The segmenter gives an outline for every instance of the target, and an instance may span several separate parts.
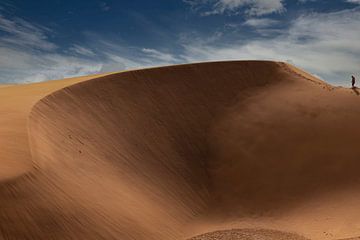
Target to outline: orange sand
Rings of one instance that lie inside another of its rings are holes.
[[[0,239],[191,239],[222,239],[341,239],[360,236],[360,173],[360,147],[360,99],[354,90],[333,87],[294,67],[283,63],[255,61],[192,64],[123,72],[100,77],[93,76],[25,85],[0,87],[0,179]]]

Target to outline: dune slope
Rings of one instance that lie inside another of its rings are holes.
[[[14,178],[31,170],[32,164],[28,140],[27,125],[27,120],[33,105],[42,98],[51,93],[64,87],[83,81],[99,77],[105,75],[95,75],[91,76],[87,76],[67,79],[59,81],[50,81],[46,82],[20,85],[0,85],[0,140],[0,156],[1,160],[0,175],[0,181]]]
[[[23,176],[0,184],[0,234],[6,239],[185,239],[200,235],[197,239],[214,239],[211,233],[219,230],[256,228],[261,230],[233,230],[230,237],[226,230],[224,239],[254,239],[258,236],[268,239],[336,239],[360,236],[360,211],[356,207],[360,202],[358,169],[360,130],[357,124],[360,120],[359,97],[350,90],[334,88],[296,68],[282,63],[252,61],[246,62],[225,62],[194,64],[132,71],[110,75],[75,84],[50,94],[36,103],[29,116],[28,129],[31,168]]]

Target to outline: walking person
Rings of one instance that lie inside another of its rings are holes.
[[[356,88],[355,87],[356,80],[354,76],[352,74],[352,88]]]

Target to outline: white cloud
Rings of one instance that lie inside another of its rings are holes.
[[[0,31],[4,33],[0,40],[0,44],[5,45],[11,45],[15,47],[29,47],[42,50],[52,50],[56,48],[56,45],[48,41],[46,34],[51,31],[49,29],[38,25],[32,24],[20,18],[8,19],[1,15],[0,16]]]
[[[185,52],[182,57],[190,62],[194,61],[215,60],[248,59],[262,59],[286,61],[290,60],[295,64],[336,84],[345,84],[349,74],[354,73],[360,74],[359,70],[360,62],[360,45],[358,44],[360,40],[360,8],[331,13],[317,13],[305,15],[293,20],[291,27],[287,30],[284,30],[279,36],[272,38],[267,38],[246,42],[248,43],[236,42],[223,46],[215,44],[210,44],[204,45],[197,39],[184,44]]]
[[[188,3],[195,9],[200,9],[204,6],[211,5],[211,9],[207,11],[203,11],[201,15],[207,15],[229,13],[237,13],[241,9],[245,9],[246,14],[253,16],[259,16],[274,13],[284,12],[285,8],[283,4],[283,0],[185,0],[184,2]]]
[[[61,79],[67,77],[86,75],[98,72],[101,70],[102,65],[98,63],[81,58],[70,56],[54,53],[37,53],[27,50],[18,50],[4,47],[0,47],[0,82],[34,82],[55,79]]]
[[[74,44],[67,49],[62,49],[51,41],[48,36],[53,31],[43,26],[34,24],[19,18],[11,19],[0,15],[0,29],[4,34],[0,36],[0,82],[34,82],[93,74],[95,73],[117,71],[134,68],[178,63],[180,60],[168,53],[154,49],[142,48],[136,48],[106,40],[94,34],[89,38],[97,51],[94,51],[91,47]]]
[[[96,37],[95,35],[91,36],[92,42],[99,51],[99,55],[90,47],[74,44],[67,49],[62,49],[49,39],[49,34],[53,34],[52,30],[40,25],[34,24],[19,18],[10,18],[0,15],[0,30],[3,34],[0,37],[0,82],[34,82],[93,74],[101,72],[116,71],[132,68],[150,66],[173,63],[177,62],[176,58],[170,54],[159,51],[155,49],[140,49],[123,46],[119,44]]]
[[[81,56],[77,57],[71,54],[70,55],[59,52],[59,47],[49,40],[48,34],[53,34],[51,30],[43,26],[31,23],[20,18],[6,18],[0,14],[0,30],[2,33],[0,37],[0,82],[34,82],[83,75],[95,73],[101,70],[102,64],[95,61],[89,60]],[[83,55],[91,55],[91,51],[76,45],[74,45],[71,50]]]
[[[360,0],[346,0],[346,2],[357,4],[360,4]]]
[[[273,19],[267,18],[253,18],[246,20],[243,24],[243,25],[252,27],[257,28],[264,28],[272,26],[280,22],[278,21]]]
[[[151,58],[156,59],[154,60],[161,61],[167,63],[174,63],[178,61],[178,59],[174,56],[171,54],[162,52],[155,49],[153,49],[143,48],[142,51],[143,52],[148,56]]]
[[[333,83],[345,85],[349,74],[355,74],[359,76],[360,56],[360,7],[355,9],[329,13],[315,13],[303,15],[293,20],[288,29],[272,29],[276,21],[266,18],[252,18],[243,23],[239,23],[225,28],[221,31],[215,31],[213,36],[195,36],[190,33],[181,34],[179,41],[175,47],[180,54],[176,54],[163,50],[152,48],[139,48],[108,40],[94,34],[87,36],[88,41],[86,45],[73,45],[68,49],[61,50],[46,37],[52,30],[20,20],[6,19],[2,16],[2,22],[8,23],[1,27],[9,33],[5,37],[17,40],[34,32],[34,36],[29,37],[34,40],[31,44],[16,40],[14,45],[0,35],[0,82],[9,82],[40,81],[95,73],[161,65],[166,65],[180,63],[218,60],[257,59],[289,61]],[[241,36],[241,29],[245,26],[254,28],[255,32],[260,34],[254,39],[243,39],[235,36]],[[51,47],[41,48],[39,42],[43,44]],[[264,38],[266,31],[273,32]],[[240,29],[233,36],[234,28]],[[10,30],[10,26],[16,27]]]
[[[91,49],[80,46],[81,45],[74,44],[73,46],[69,48],[69,50],[80,55],[91,57],[96,55]]]
[[[100,72],[112,72],[122,70],[139,68],[140,67],[145,67],[146,65],[141,63],[137,61],[134,61],[126,57],[122,57],[121,55],[107,52],[106,54],[105,52],[106,58],[106,59],[100,70]]]

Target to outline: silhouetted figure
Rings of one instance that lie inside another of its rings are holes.
[[[355,86],[356,81],[354,76],[352,76],[352,88],[356,87]]]

